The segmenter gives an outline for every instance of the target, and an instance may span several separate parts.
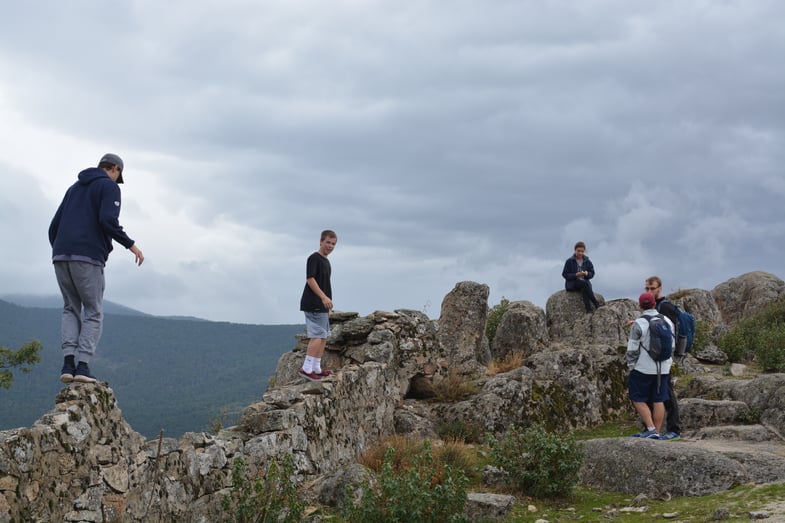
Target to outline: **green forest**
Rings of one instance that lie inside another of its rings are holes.
[[[179,437],[188,431],[205,431],[218,419],[228,426],[235,422],[243,408],[261,397],[274,373],[280,356],[295,347],[295,335],[304,332],[304,325],[254,325],[187,319],[160,318],[156,316],[106,313],[99,349],[89,366],[99,380],[107,382],[114,392],[124,417],[134,429],[149,439],[156,437],[163,428],[165,437]],[[0,390],[0,430],[31,425],[43,414],[53,409],[56,393],[65,386],[59,380],[62,357],[60,346],[60,309],[23,307],[0,300],[0,345],[16,349],[34,338],[42,343],[41,360],[29,373],[15,373],[11,390]]]

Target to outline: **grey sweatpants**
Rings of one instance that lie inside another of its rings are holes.
[[[64,303],[61,321],[61,344],[64,356],[76,355],[75,361],[89,363],[90,358],[96,351],[102,332],[102,302],[105,283],[103,266],[79,261],[55,261],[54,265],[56,277],[60,288]]]

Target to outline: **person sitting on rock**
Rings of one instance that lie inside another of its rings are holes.
[[[584,242],[580,241],[574,245],[574,255],[567,259],[564,266],[562,274],[565,280],[565,290],[569,292],[572,291],[580,291],[581,293],[586,313],[592,312],[591,305],[593,304],[596,310],[600,305],[595,297],[590,281],[595,275],[594,267],[592,261],[585,254],[586,247]]]

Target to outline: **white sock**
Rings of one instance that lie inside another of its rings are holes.
[[[321,362],[321,358],[313,358],[313,372],[319,374],[321,374],[322,371],[320,363]]]
[[[314,363],[314,359],[316,359],[311,356],[306,356],[303,365],[302,369],[305,373],[309,374],[313,372]]]

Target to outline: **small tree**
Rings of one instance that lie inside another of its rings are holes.
[[[505,312],[508,310],[510,302],[507,298],[502,297],[499,303],[490,308],[487,315],[485,332],[489,343],[491,343],[495,335],[497,329]]]
[[[30,371],[32,366],[41,361],[40,353],[42,346],[38,340],[33,340],[23,345],[20,349],[16,351],[4,346],[0,346],[0,387],[9,390],[13,382],[13,374],[10,369],[18,367],[22,372],[26,373]]]

